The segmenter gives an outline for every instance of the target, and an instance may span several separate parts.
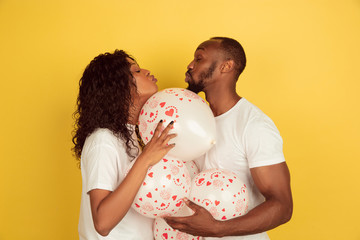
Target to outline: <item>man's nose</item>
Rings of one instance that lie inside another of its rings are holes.
[[[189,65],[187,67],[188,70],[193,69],[194,65],[194,61],[191,61]]]

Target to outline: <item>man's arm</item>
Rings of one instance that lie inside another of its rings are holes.
[[[183,232],[196,236],[209,236],[213,237],[234,236],[248,235],[263,232],[272,229],[290,220],[292,215],[293,205],[290,184],[290,176],[288,168],[285,162],[277,164],[263,167],[252,168],[251,173],[255,184],[265,198],[264,202],[248,212],[246,215],[225,221],[221,221],[215,220],[207,210],[189,201],[187,203],[189,207],[195,211],[194,215],[187,217],[169,217],[165,219],[170,226]]]

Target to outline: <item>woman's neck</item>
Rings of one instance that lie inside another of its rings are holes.
[[[128,123],[133,125],[137,125],[138,124],[138,120],[139,118],[140,112],[143,106],[146,102],[150,96],[148,97],[142,97],[138,96],[133,102],[132,106],[130,106],[129,111],[129,118]]]

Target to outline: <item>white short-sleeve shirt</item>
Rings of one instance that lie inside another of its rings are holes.
[[[79,223],[79,232],[80,240],[90,240],[107,239],[116,240],[120,239],[135,240],[152,240],[153,236],[152,227],[153,219],[144,217],[131,208],[122,220],[112,230],[107,237],[103,237],[96,232],[93,223],[90,202],[90,198],[88,192],[94,189],[101,189],[113,191],[118,187],[123,180],[128,169],[131,159],[126,153],[126,147],[123,141],[115,136],[110,130],[101,128],[94,131],[86,140],[82,151],[81,162],[82,184],[82,190]],[[135,128],[131,125],[128,125],[129,128]],[[136,139],[136,135],[132,138]]]
[[[259,109],[244,98],[241,98],[230,110],[223,114],[215,117],[217,138],[215,146],[208,151],[205,155],[196,161],[202,170],[214,168],[219,168],[229,170],[235,173],[246,184],[249,194],[249,211],[264,201],[264,198],[254,184],[250,171],[250,168],[265,166],[281,163],[285,161],[282,149],[283,142],[279,132],[272,120]],[[266,232],[263,233],[245,236],[229,237],[221,238],[229,240],[262,240],[269,239]],[[205,238],[206,240],[215,238]]]

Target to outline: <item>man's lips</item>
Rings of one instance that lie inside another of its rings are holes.
[[[186,72],[185,75],[185,82],[189,82],[191,79],[191,74],[188,72]]]

